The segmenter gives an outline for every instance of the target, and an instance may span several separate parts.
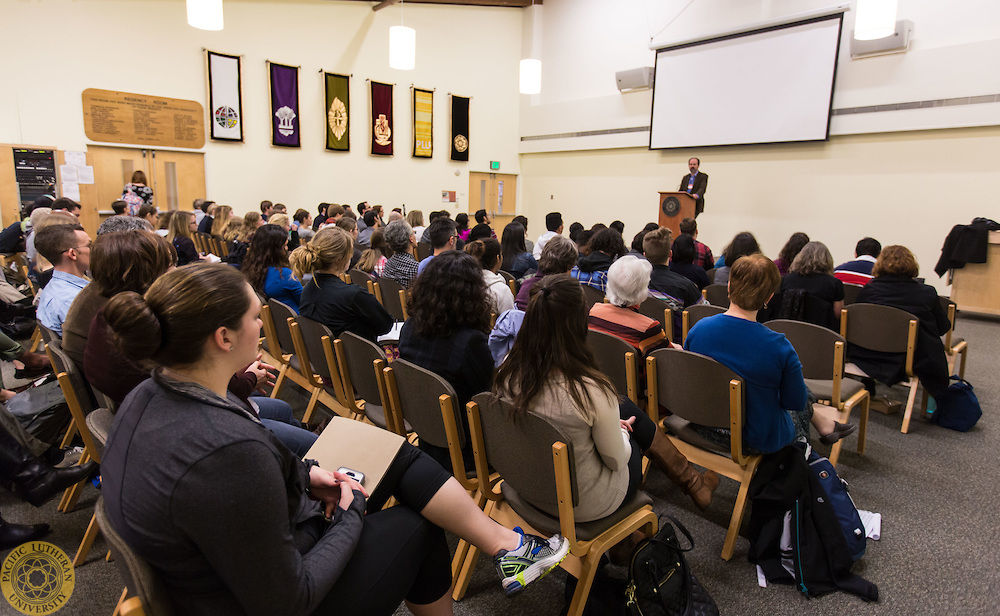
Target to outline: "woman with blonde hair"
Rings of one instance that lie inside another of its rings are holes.
[[[177,266],[180,267],[201,260],[196,249],[192,238],[197,226],[193,212],[176,211],[170,220],[166,238],[174,247],[177,253]]]
[[[383,230],[377,229],[371,236],[371,247],[363,251],[357,266],[361,270],[379,278],[383,274],[388,258],[386,253],[391,253],[385,240]]]
[[[416,236],[418,242],[423,241],[423,233],[426,227],[424,225],[424,217],[421,210],[411,210],[406,216],[405,220],[412,228]]]
[[[224,238],[230,221],[233,216],[233,211],[231,206],[220,205],[216,207],[214,214],[214,220],[210,231],[210,235],[220,238]]]
[[[345,283],[339,276],[345,272],[353,254],[353,239],[344,229],[334,225],[321,228],[311,241],[293,251],[289,257],[294,275],[300,279],[309,272],[314,276],[303,288],[300,301],[300,314],[323,324],[330,328],[335,336],[339,336],[346,330],[376,343],[378,336],[392,330],[393,318],[377,300],[359,286]]]
[[[248,211],[244,217],[244,225],[249,231],[251,233],[265,223],[260,213],[256,211]]]

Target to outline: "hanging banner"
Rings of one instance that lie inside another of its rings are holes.
[[[349,124],[350,105],[349,90],[350,77],[336,74],[324,73],[325,85],[325,107],[327,111],[326,149],[337,151],[350,151]]]
[[[413,88],[413,129],[414,133],[413,156],[431,158],[433,153],[433,91]]]
[[[393,121],[392,108],[392,97],[393,85],[371,81],[372,136],[371,143],[371,153],[379,155],[393,155],[392,132]]]
[[[271,112],[272,144],[276,146],[293,147],[300,147],[300,124],[298,114],[299,109],[298,88],[298,68],[268,62],[271,99]]]
[[[242,101],[241,94],[241,66],[239,57],[207,51],[208,67],[211,136],[213,140],[243,141]]]
[[[452,130],[451,159],[458,161],[469,161],[469,98],[452,95]]]

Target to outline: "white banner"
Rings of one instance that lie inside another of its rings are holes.
[[[209,90],[211,139],[222,140],[243,141],[243,121],[242,112],[240,58],[208,51]]]

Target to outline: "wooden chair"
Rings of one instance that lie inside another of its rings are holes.
[[[687,335],[691,328],[701,319],[718,314],[724,313],[726,309],[709,304],[699,304],[690,306],[682,312],[682,333],[681,340],[682,346],[686,341]]]
[[[67,430],[67,435],[62,444],[63,448],[67,447],[73,434],[79,433],[85,445],[78,464],[83,465],[92,459],[99,464],[101,460],[100,452],[86,424],[86,416],[94,410],[88,386],[68,355],[60,348],[52,344],[46,344],[46,350],[72,418],[72,427]],[[67,513],[74,509],[86,479],[79,483],[67,488],[58,506],[58,510]]]
[[[855,303],[848,306],[842,311],[841,326],[841,336],[849,343],[868,350],[880,352],[905,354],[904,365],[909,391],[901,428],[902,433],[908,432],[919,383],[918,379],[913,372],[913,363],[918,327],[918,319],[913,315],[900,309],[876,304]],[[850,375],[863,378],[869,377],[861,368],[854,364],[848,364],[844,369]]]
[[[396,425],[406,424],[411,425],[421,441],[448,450],[451,462],[451,471],[463,488],[472,494],[481,510],[486,503],[477,473],[467,473],[463,451],[469,446],[467,433],[460,415],[455,391],[447,381],[433,372],[398,358],[383,370],[389,405],[389,414],[393,416]],[[452,564],[453,579],[457,581],[457,577],[472,546],[462,538],[459,542]],[[480,476],[488,477],[489,473]]]
[[[598,369],[611,380],[620,394],[624,394],[635,403],[639,405],[639,381],[637,351],[631,344],[608,333],[588,329],[587,340],[597,362]]]
[[[660,321],[667,337],[670,341],[674,342],[674,313],[665,301],[650,296],[639,305],[638,310],[640,313],[650,318]]]
[[[860,285],[844,283],[843,285],[844,291],[844,299],[843,301],[845,306],[856,303],[858,295],[863,287]]]
[[[712,305],[728,309],[730,302],[728,295],[728,284],[711,284],[703,289],[703,295],[708,302]]]
[[[520,285],[513,275],[508,272],[501,269],[498,272],[506,281],[514,297],[516,297],[519,291]]]
[[[43,343],[47,345],[52,344],[61,349],[61,335],[46,326],[39,321],[37,323],[37,327],[40,332]]]
[[[128,603],[130,611],[135,609],[135,602],[129,604],[125,597],[129,594],[140,600],[142,612],[134,612],[148,616],[171,616],[173,612],[163,584],[158,575],[145,559],[135,553],[115,530],[109,521],[102,496],[98,500],[95,510],[97,521],[115,556],[114,561],[126,585],[126,591],[119,602],[123,611]]]
[[[286,379],[290,379],[304,389],[310,392],[313,388],[311,380],[304,377],[300,362],[295,350],[294,341],[288,325],[288,318],[294,318],[298,315],[287,305],[272,298],[262,306],[261,315],[268,344],[269,353],[280,365],[278,375],[271,393],[270,398],[277,398],[278,394]]]
[[[416,246],[416,260],[421,261],[429,256],[433,253],[433,249],[432,245],[428,242],[424,241],[419,241]]]
[[[397,425],[394,416],[390,416],[386,411],[388,396],[385,387],[383,369],[387,363],[383,349],[376,344],[351,332],[345,332],[333,344],[336,360],[339,366],[343,385],[342,389],[345,395],[345,401],[375,425],[405,437],[413,429],[406,425]]]
[[[347,407],[341,403],[346,397],[343,391],[337,391],[343,387],[343,381],[334,356],[331,342],[334,337],[331,331],[324,325],[300,315],[295,318],[288,317],[287,321],[299,363],[301,374],[310,383],[311,396],[303,416],[303,422],[309,422],[312,418],[316,406],[319,401],[335,414],[352,418],[356,418],[357,412],[353,404]]]
[[[743,379],[723,365],[708,357],[679,349],[659,349],[647,356],[647,408],[657,409],[661,404],[674,413],[663,421],[672,442],[689,461],[737,481],[740,485],[721,555],[724,560],[731,559],[746,507],[749,485],[763,456],[745,454],[742,438],[745,419],[744,386]],[[731,430],[730,449],[722,449],[702,437],[689,427],[691,423],[709,427]]]
[[[396,322],[405,321],[408,317],[406,310],[407,296],[407,291],[400,284],[393,280],[386,278],[380,278],[374,285],[374,294],[378,300],[393,317]]]
[[[86,424],[93,438],[96,452],[100,456],[95,460],[100,460],[103,456],[104,450],[114,417],[111,411],[106,408],[98,408],[86,416]],[[73,561],[74,568],[81,565],[91,549],[100,529],[95,511],[90,522]]]
[[[580,502],[571,442],[560,430],[545,418],[530,411],[516,422],[508,422],[509,403],[485,393],[474,397],[467,409],[478,476],[483,477],[494,467],[499,475],[484,483],[483,492],[487,500],[485,513],[508,528],[520,526],[527,532],[547,536],[559,533],[569,542],[569,553],[560,566],[579,581],[567,611],[570,616],[578,616],[583,613],[595,575],[604,552],[639,530],[650,536],[656,533],[658,522],[649,497],[640,491],[609,517],[579,524],[575,519],[574,506]],[[477,549],[472,546],[454,587],[454,599],[460,599],[466,591],[477,556]]]
[[[589,311],[595,304],[605,302],[605,293],[598,290],[593,287],[583,284],[582,286],[584,293],[587,311]]]
[[[960,378],[964,378],[967,354],[968,344],[966,340],[962,338],[954,338],[953,335],[956,324],[957,314],[957,305],[947,297],[941,297],[939,298],[946,313],[950,326],[944,337],[944,345],[946,353],[948,357],[949,369],[949,374],[956,374],[955,365],[960,356],[959,369],[957,373]]]
[[[347,272],[351,284],[354,284],[371,293],[373,288],[373,283],[375,282],[375,278],[369,274],[357,268],[353,268]]]
[[[858,455],[864,455],[865,451],[870,395],[867,389],[859,381],[843,378],[845,363],[846,342],[844,338],[826,328],[813,324],[798,321],[778,319],[767,322],[766,326],[774,331],[784,334],[794,348],[799,358],[807,387],[821,401],[826,402],[841,413],[840,422],[848,423],[852,409],[860,405],[860,420],[857,449]],[[829,461],[836,467],[843,442],[842,438],[832,446]]]

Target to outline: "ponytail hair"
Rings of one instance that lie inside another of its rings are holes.
[[[129,291],[120,293],[111,299],[104,308],[104,315],[118,345],[127,357],[136,361],[150,360],[157,365],[168,367],[191,364],[199,360],[204,352],[205,342],[220,327],[239,329],[243,316],[252,305],[247,280],[233,267],[221,263],[211,264],[205,263],[177,269],[160,276],[144,295]]]
[[[471,242],[465,246],[464,250],[477,259],[484,270],[492,270],[496,265],[501,253],[501,248],[500,244],[496,239],[490,238],[485,238]]]
[[[304,274],[328,269],[334,267],[340,270],[345,270],[353,254],[353,240],[347,232],[338,226],[334,225],[322,228],[309,242],[295,249],[291,254],[289,258],[294,275],[301,280]]]

